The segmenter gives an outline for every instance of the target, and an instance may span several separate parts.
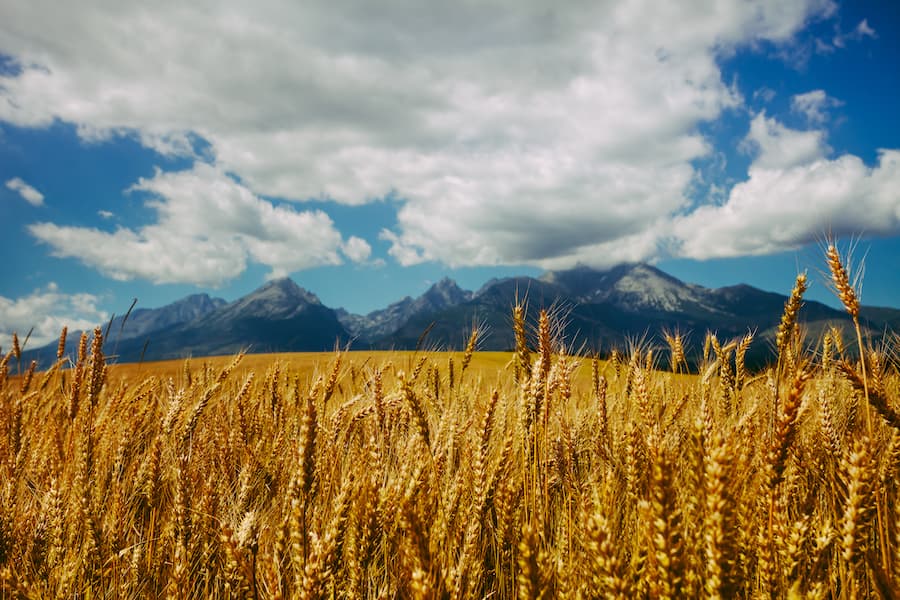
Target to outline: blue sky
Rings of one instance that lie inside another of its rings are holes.
[[[833,303],[822,276],[821,242],[829,233],[854,246],[857,263],[865,257],[864,303],[900,307],[900,121],[896,108],[900,82],[900,10],[895,3],[794,0],[661,3],[644,0],[611,3],[496,0],[476,3],[383,3],[323,2],[191,3],[71,3],[36,0],[0,6],[0,247],[5,257],[0,285],[0,338],[35,327],[35,343],[52,340],[61,326],[86,327],[127,309],[133,298],[150,308],[202,290],[232,300],[274,277],[288,275],[332,305],[363,313],[422,291],[446,274],[473,290],[490,278],[588,264],[602,269],[624,261],[650,261],[681,279],[713,287],[743,282],[787,294],[798,270],[809,269],[816,283],[809,296]]]

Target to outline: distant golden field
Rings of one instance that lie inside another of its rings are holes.
[[[327,368],[334,357],[334,353],[301,352],[299,353],[253,354],[244,356],[236,370],[238,374],[265,371],[277,362],[284,368],[303,378],[306,383]],[[372,366],[384,366],[389,364],[396,368],[412,370],[417,360],[426,355],[433,359],[462,361],[463,352],[445,352],[435,353],[404,351],[351,351],[343,353],[346,368],[365,369]],[[182,376],[185,360],[170,360],[148,363],[115,365],[110,368],[110,376],[129,379],[153,376],[165,378]],[[512,353],[494,352],[474,352],[469,369],[473,375],[496,382],[503,372],[512,368]],[[223,369],[233,360],[232,356],[217,356],[189,360],[189,364],[194,368]],[[591,379],[588,371],[586,383]]]
[[[762,373],[747,373],[742,359],[754,336],[729,341],[707,335],[700,373],[685,376],[684,338],[669,334],[666,350],[640,346],[604,362],[570,354],[552,338],[553,325],[546,312],[531,326],[521,305],[510,309],[518,346],[515,353],[478,353],[476,329],[465,353],[403,352],[260,355],[107,367],[100,332],[82,340],[80,354],[41,374],[17,363],[17,343],[0,365],[0,597],[221,598],[839,598],[894,597],[900,594],[900,386],[894,349],[830,330],[821,340],[806,340],[798,320],[806,280],[800,275],[777,332],[778,360]],[[836,253],[828,258],[836,288],[851,317],[859,302]]]

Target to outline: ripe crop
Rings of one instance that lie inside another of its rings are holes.
[[[735,340],[707,339],[708,355],[697,375],[684,375],[684,339],[667,333],[674,356],[664,362],[660,350],[639,345],[607,362],[573,354],[553,338],[553,321],[545,312],[532,326],[520,306],[511,311],[518,347],[515,353],[480,355],[474,338],[463,355],[437,352],[321,355],[317,357],[237,357],[163,365],[106,365],[101,330],[83,339],[79,354],[42,373],[19,366],[12,351],[0,365],[0,597],[484,598],[895,597],[900,589],[900,382],[890,349],[874,347],[860,335],[847,345],[836,328],[815,343],[804,339],[799,317],[805,281],[799,279],[777,333],[778,360],[762,373],[747,373],[742,356],[753,336]],[[854,307],[855,296],[839,280],[840,297]]]

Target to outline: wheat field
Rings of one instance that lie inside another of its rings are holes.
[[[100,329],[82,338],[78,354],[39,374],[21,363],[17,340],[0,365],[0,592],[2,598],[733,598],[838,598],[897,597],[900,592],[900,383],[894,350],[863,338],[858,323],[858,298],[836,250],[828,264],[840,299],[856,324],[855,337],[833,328],[820,340],[805,339],[800,321],[806,276],[799,276],[777,332],[777,357],[766,371],[748,374],[742,359],[754,336],[729,341],[706,335],[699,373],[686,375],[685,339],[669,333],[664,350],[638,344],[603,361],[573,353],[556,337],[554,319],[545,312],[531,325],[522,306],[510,307],[518,348],[511,354],[477,354],[477,328],[465,353],[349,353],[296,357],[244,357],[137,366],[106,365]]]

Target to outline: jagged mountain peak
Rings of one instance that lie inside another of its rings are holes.
[[[581,264],[569,270],[547,272],[541,279],[559,286],[583,303],[607,302],[628,311],[654,310],[680,312],[692,306],[703,304],[707,290],[699,286],[687,284],[649,264],[643,263],[624,263],[605,270],[595,269]]]
[[[312,306],[322,306],[321,302],[317,296],[298,285],[290,278],[282,278],[269,281],[260,287],[217,311],[209,317],[218,320],[225,318],[246,317],[271,318],[278,319],[290,318]]]
[[[541,281],[560,285],[570,292],[575,291],[579,288],[606,286],[610,286],[625,278],[660,278],[674,283],[683,284],[681,281],[651,265],[646,263],[636,262],[638,263],[621,263],[612,267],[603,269],[592,267],[581,263],[569,269],[549,271],[540,276]]]
[[[465,291],[458,285],[456,281],[448,277],[444,277],[439,281],[432,285],[416,302],[424,300],[437,307],[451,306],[466,301],[471,298],[471,292]]]
[[[414,317],[425,316],[460,305],[472,298],[472,292],[464,290],[451,278],[445,277],[431,285],[418,299],[407,296],[383,309],[373,311],[364,316],[341,311],[337,313],[342,324],[353,334],[364,340],[375,340],[395,332],[399,328]]]
[[[121,343],[136,339],[142,341],[160,331],[204,318],[227,304],[226,300],[203,293],[195,293],[160,307],[154,308],[146,308],[139,305],[126,314],[119,314],[106,324],[99,323],[108,333],[107,343],[111,349],[107,352],[116,353]],[[57,341],[48,345],[34,350],[33,355],[44,361],[52,362],[55,358],[57,347]],[[65,353],[71,357],[76,353],[81,331],[69,331],[66,344]]]
[[[288,277],[269,281],[250,293],[209,313],[203,317],[174,328],[161,331],[150,339],[147,356],[156,359],[193,355],[211,355],[235,353],[249,348],[256,352],[293,351],[325,351],[347,339],[347,333],[332,310],[322,305],[317,296],[301,287]],[[129,357],[144,351],[133,344],[122,346],[122,353]]]
[[[480,287],[472,296],[477,298],[493,294],[500,290],[505,293],[511,290],[516,294],[518,298],[525,299],[531,294],[533,290],[539,290],[546,286],[555,287],[559,285],[555,282],[544,278],[536,278],[529,276],[523,275],[517,276],[496,278],[491,278]]]
[[[448,276],[441,277],[441,279],[430,286],[429,291],[434,290],[438,290],[442,291],[447,290],[462,290],[459,286],[456,281]]]
[[[631,266],[623,272],[619,273],[614,285],[616,289],[623,291],[633,290],[664,291],[669,288],[693,288],[690,285],[645,263],[641,263]]]
[[[311,304],[321,304],[321,302],[315,294],[299,286],[295,281],[288,277],[274,279],[269,281],[246,297],[262,297],[264,296],[273,297],[277,295],[282,295],[291,298],[296,298]]]
[[[187,296],[170,304],[170,306],[175,306],[183,304],[189,304],[194,305],[212,303],[225,303],[225,301],[219,298],[211,298],[208,293],[195,293]]]

